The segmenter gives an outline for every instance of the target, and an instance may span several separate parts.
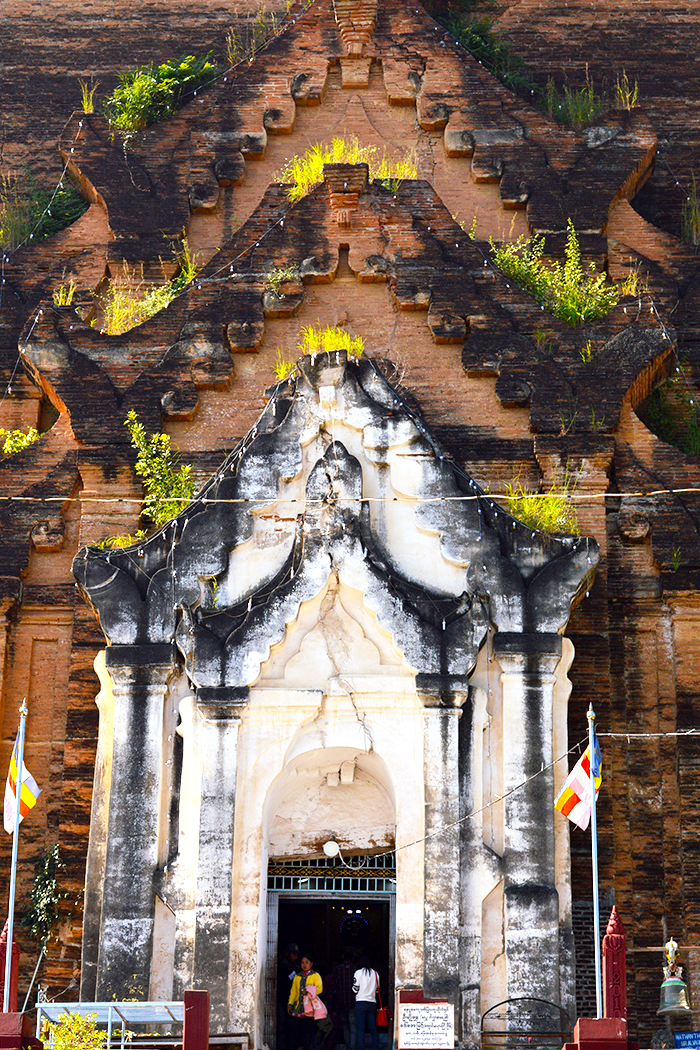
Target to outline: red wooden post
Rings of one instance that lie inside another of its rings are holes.
[[[18,987],[18,976],[20,952],[19,946],[13,938],[11,963],[8,1013],[16,1013],[17,1009]],[[4,994],[5,960],[6,960],[8,929],[8,922],[7,920],[0,936],[0,1012],[2,1012],[2,1005]]]
[[[626,1018],[627,1007],[626,990],[626,944],[623,926],[615,906],[613,906],[603,943],[603,1015],[607,1018]]]
[[[184,1050],[208,1050],[209,1042],[209,993],[205,991],[197,991],[189,990],[184,993],[183,1049]]]
[[[28,1014],[10,1013],[0,1013],[0,1048],[6,1048],[6,1050],[43,1050],[44,1043],[34,1037],[34,1020]]]

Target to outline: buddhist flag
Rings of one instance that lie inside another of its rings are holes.
[[[563,789],[555,801],[555,808],[562,812],[569,819],[583,830],[587,829],[591,818],[590,751],[589,746],[568,776]],[[593,771],[595,779],[595,794],[597,798],[602,779],[602,758],[597,738],[594,733],[593,764]]]
[[[19,736],[15,742],[10,764],[5,790],[4,805],[4,829],[9,834],[13,834],[15,829],[16,803],[16,787],[18,779],[18,767],[17,763],[19,743]],[[20,806],[20,822],[36,803],[41,790],[22,762]]]

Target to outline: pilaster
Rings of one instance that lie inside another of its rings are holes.
[[[197,987],[209,991],[212,1005],[211,1021],[214,1031],[226,1031],[228,1018],[227,1012],[229,971],[235,804],[240,716],[248,701],[248,689],[203,689],[198,690],[196,713],[201,760],[201,793],[195,915],[194,980]]]
[[[461,858],[459,816],[459,721],[467,694],[466,678],[420,675],[418,682],[419,696],[423,705],[425,808],[425,863],[424,966],[423,991],[427,998],[446,998],[455,1005],[457,1017],[459,1013],[460,937],[460,862]]]
[[[494,656],[502,668],[504,800],[505,811],[504,862],[504,926],[508,998],[526,995],[558,1003],[560,999],[559,961],[559,912],[555,876],[553,810],[552,727],[554,672],[562,652],[562,636],[553,633],[530,634],[498,633],[494,640]]]
[[[154,878],[157,869],[161,791],[164,702],[173,668],[171,647],[167,645],[147,646],[110,646],[106,653],[106,665],[113,682],[114,722],[107,837],[100,931],[100,948],[97,966],[96,997],[100,1000],[146,997],[149,985],[155,903]]]

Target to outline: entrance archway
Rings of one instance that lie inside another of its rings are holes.
[[[278,1050],[284,1045],[284,1023],[289,976],[279,964],[288,943],[298,944],[301,952],[310,954],[325,983],[334,966],[342,963],[345,949],[353,960],[368,953],[390,1000],[394,982],[396,923],[395,807],[389,772],[376,754],[339,747],[329,747],[301,753],[293,757],[271,790],[266,809],[266,832],[268,848],[264,1031],[264,1043]],[[342,850],[338,857],[325,857],[322,845],[333,837]]]

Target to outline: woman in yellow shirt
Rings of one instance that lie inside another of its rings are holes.
[[[296,974],[293,979],[288,1002],[288,1012],[291,1017],[297,1019],[295,1038],[296,1050],[309,1050],[313,1047],[315,1023],[313,1015],[307,1016],[304,1012],[304,1006],[305,990],[307,986],[313,986],[316,995],[320,995],[323,988],[322,978],[313,968],[312,958],[307,954],[300,959],[301,971]]]

